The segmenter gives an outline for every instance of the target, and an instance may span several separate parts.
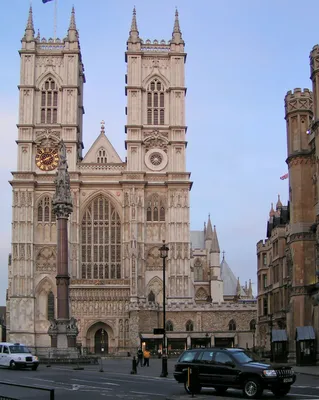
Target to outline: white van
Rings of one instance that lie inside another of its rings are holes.
[[[17,343],[0,342],[0,366],[5,367],[9,367],[12,369],[16,369],[20,367],[28,368],[32,368],[32,370],[36,370],[39,364],[38,357],[32,355],[29,349],[25,346],[23,344]]]

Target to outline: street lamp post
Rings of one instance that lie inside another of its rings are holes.
[[[163,240],[163,245],[159,248],[160,252],[160,257],[162,258],[163,262],[163,346],[162,344],[163,349],[162,353],[162,371],[160,377],[167,377],[168,373],[167,368],[167,358],[166,337],[166,284],[166,259],[168,255],[169,248],[165,245],[165,240]]]

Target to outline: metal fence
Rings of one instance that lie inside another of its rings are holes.
[[[50,400],[54,400],[55,398],[55,390],[53,389],[32,386],[26,385],[17,384],[9,382],[2,382],[1,380],[0,384],[0,388],[3,384],[5,386],[9,386],[19,388],[21,388],[33,390],[44,391],[49,392],[49,398]],[[0,400],[19,400],[19,398],[8,397],[8,396],[0,394]]]

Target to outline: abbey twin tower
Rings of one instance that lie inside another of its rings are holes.
[[[169,349],[182,349],[193,345],[211,344],[252,345],[256,314],[256,303],[252,295],[251,283],[242,286],[224,259],[220,263],[220,252],[216,229],[209,220],[202,231],[190,232],[190,174],[186,168],[185,76],[184,71],[186,56],[177,10],[170,41],[144,41],[140,38],[134,8],[126,54],[127,71],[126,80],[127,112],[126,137],[126,161],[122,161],[106,135],[104,125],[91,148],[84,154],[82,119],[84,114],[83,97],[85,75],[74,9],[65,39],[43,39],[35,35],[31,7],[20,51],[21,67],[19,90],[18,152],[17,167],[11,182],[13,192],[12,235],[12,249],[9,259],[9,277],[7,299],[7,323],[9,340],[40,348],[50,346],[49,326],[56,313],[56,250],[57,242],[56,219],[52,209],[52,199],[55,189],[54,182],[59,159],[58,144],[62,139],[65,144],[70,177],[73,208],[69,221],[70,310],[79,327],[78,344],[96,352],[100,350],[102,335],[107,352],[122,351],[144,345],[156,349],[161,345],[161,335],[153,335],[153,328],[162,328],[163,282],[163,266],[158,249],[164,239],[170,249],[166,263],[166,326]]]

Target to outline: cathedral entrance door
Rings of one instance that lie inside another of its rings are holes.
[[[108,335],[105,329],[99,329],[95,334],[94,339],[95,347],[94,345],[95,354],[107,354],[108,352]]]

